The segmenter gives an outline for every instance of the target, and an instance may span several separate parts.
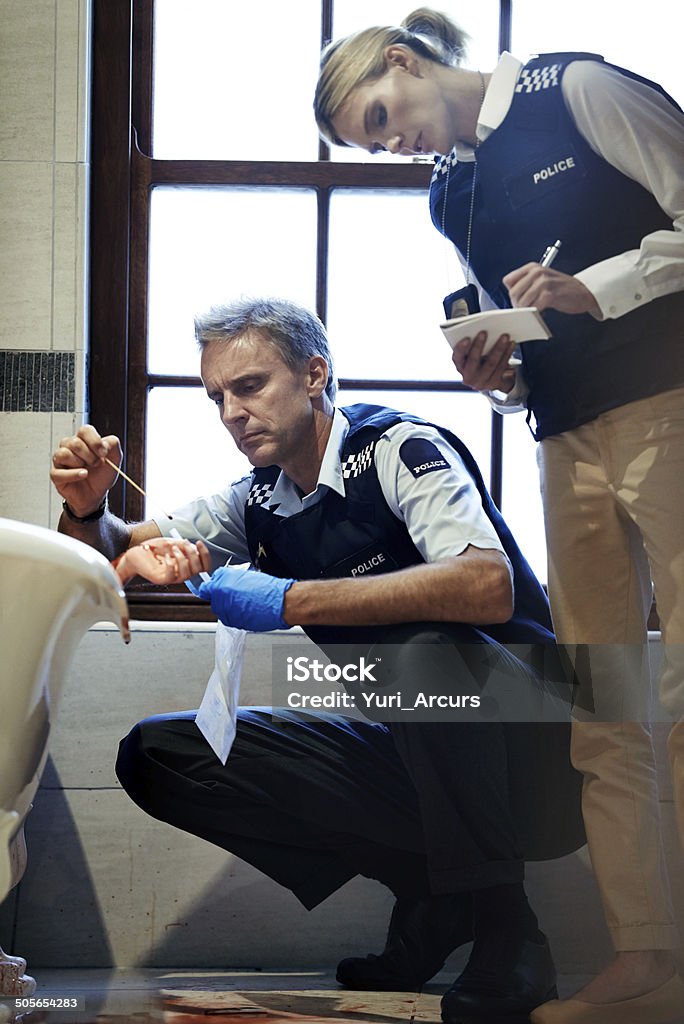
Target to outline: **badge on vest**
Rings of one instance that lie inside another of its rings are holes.
[[[255,558],[254,559],[254,565],[257,570],[261,572],[261,560],[268,557],[266,550],[263,545],[263,544],[260,540],[259,542]]]
[[[428,473],[448,469],[450,465],[435,444],[427,439],[413,438],[403,442],[398,453],[402,461],[416,479]]]
[[[571,145],[565,145],[561,151],[545,158],[541,156],[518,173],[505,179],[503,183],[512,207],[518,208],[530,202],[544,199],[547,195],[574,183],[586,175],[585,169],[579,157]]]

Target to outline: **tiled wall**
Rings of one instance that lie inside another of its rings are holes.
[[[88,0],[0,0],[0,251],[0,456],[0,515],[46,526],[57,523],[59,502],[48,481],[50,455],[57,442],[79,425],[84,409],[85,285],[85,245],[87,198],[87,50]]]

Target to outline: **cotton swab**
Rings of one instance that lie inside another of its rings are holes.
[[[102,456],[103,460],[140,493],[143,497],[147,498],[146,492],[129,476],[118,466],[106,456]],[[167,518],[171,519],[174,517],[162,509]]]

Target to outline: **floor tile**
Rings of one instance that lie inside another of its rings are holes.
[[[138,970],[57,970],[40,972],[38,996],[79,996],[85,1003],[85,1011],[76,1013],[50,1011],[10,1017],[16,1024],[182,1024],[327,1024],[440,1024],[440,996],[453,979],[453,972],[442,972],[420,994],[356,992],[341,989],[330,971],[219,971],[142,969]],[[563,977],[558,982],[561,995],[569,995],[586,981],[584,977]]]

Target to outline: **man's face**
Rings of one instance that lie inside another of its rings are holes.
[[[255,467],[275,465],[288,472],[288,466],[297,465],[303,451],[308,451],[314,426],[312,399],[320,394],[320,388],[313,383],[309,365],[293,370],[285,363],[276,347],[259,332],[251,331],[235,341],[212,341],[203,349],[201,360],[201,376],[209,398],[217,405],[223,422],[238,447]]]

